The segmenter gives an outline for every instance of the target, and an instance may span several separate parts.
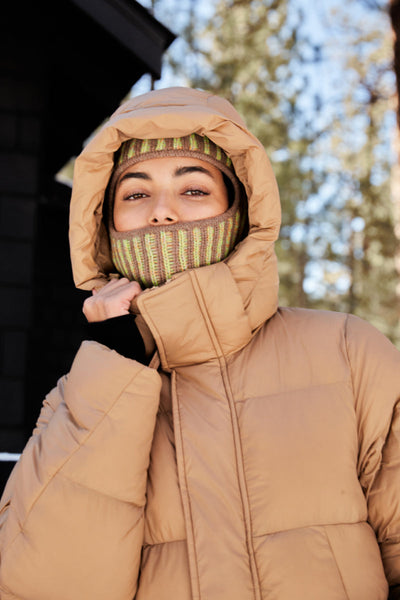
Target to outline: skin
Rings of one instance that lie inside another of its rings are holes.
[[[226,211],[228,207],[228,195],[221,171],[208,162],[189,157],[165,157],[142,161],[128,168],[121,174],[115,189],[113,218],[115,229],[122,232],[145,227],[154,227],[182,222],[187,222],[216,216]],[[89,322],[101,321],[118,316],[128,314],[131,301],[143,291],[137,282],[131,282],[125,278],[111,281],[98,291],[93,290],[91,297],[84,301],[83,312]]]

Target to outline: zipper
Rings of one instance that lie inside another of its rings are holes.
[[[191,508],[186,477],[185,466],[185,460],[182,436],[180,413],[179,408],[176,389],[176,372],[173,370],[171,374],[171,392],[173,413],[174,433],[176,448],[178,475],[184,514],[186,529],[189,568],[192,593],[192,600],[200,600],[200,581],[199,577],[197,556],[195,542]]]
[[[246,544],[249,560],[250,571],[252,580],[255,600],[262,600],[260,584],[252,539],[252,527],[249,501],[246,483],[239,427],[233,395],[227,370],[227,364],[208,313],[204,298],[194,270],[190,272],[194,292],[218,360],[222,379],[229,406],[232,427],[232,431],[235,453],[236,468],[238,477],[238,485],[242,507],[243,519],[245,526]],[[176,372],[172,370],[171,381],[171,391],[173,407],[175,436],[178,449],[178,445],[183,460],[178,460],[178,471],[181,488],[184,513],[187,527],[189,566],[192,585],[193,600],[200,600],[199,574],[197,569],[196,550],[191,511],[190,500],[184,467],[184,453],[180,418],[176,387]]]
[[[252,523],[251,524],[250,504],[247,490],[240,433],[235,404],[227,370],[227,366],[225,358],[219,358],[221,374],[229,404],[233,434],[239,488],[242,504],[246,534],[246,543],[249,559],[251,573],[253,582],[254,596],[256,600],[262,600],[260,583],[253,544]]]

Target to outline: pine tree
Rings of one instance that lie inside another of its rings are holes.
[[[316,46],[303,24],[308,20],[298,7],[311,10],[303,0],[219,0],[215,5],[188,0],[182,5],[157,0],[158,7],[167,6],[174,15],[174,25],[181,17],[179,51],[176,44],[169,54],[169,62],[180,82],[212,91],[229,99],[242,115],[252,132],[261,140],[271,160],[280,187],[283,215],[280,239],[277,245],[281,282],[280,304],[340,310],[358,314],[373,323],[395,341],[400,341],[395,255],[399,248],[395,236],[391,190],[393,169],[390,134],[393,121],[390,38],[383,39],[390,26],[382,17],[388,0],[350,0],[344,4],[339,2],[324,29],[326,38]]]
[[[301,14],[290,9],[290,3],[286,0],[219,0],[212,20],[203,35],[209,42],[209,47],[202,52],[203,64],[208,66],[203,77],[191,78],[190,84],[218,93],[231,101],[246,122],[249,128],[262,142],[271,160],[279,185],[283,210],[281,234],[277,247],[280,271],[280,303],[306,306],[309,302],[303,286],[306,268],[309,260],[307,240],[310,221],[305,212],[299,212],[298,207],[305,206],[308,196],[318,188],[318,176],[305,157],[310,156],[312,146],[319,133],[310,124],[298,105],[299,98],[305,93],[308,83],[300,68],[305,41],[299,40],[297,34]]]
[[[359,315],[374,324],[395,342],[400,342],[399,315],[399,299],[396,293],[398,282],[395,259],[398,252],[392,196],[392,175],[394,160],[392,143],[395,125],[393,103],[392,42],[388,26],[385,37],[382,33],[382,24],[387,18],[384,14],[375,15],[374,19],[365,19],[360,26],[347,14],[342,24],[342,39],[346,34],[351,40],[352,53],[343,54],[343,72],[345,76],[341,109],[332,125],[331,145],[330,152],[337,157],[337,162],[330,175],[334,189],[341,192],[331,203],[331,220],[336,224],[337,238],[329,248],[330,260],[343,264],[349,283],[348,289],[336,299],[336,308]],[[375,11],[380,11],[382,7],[375,7]]]

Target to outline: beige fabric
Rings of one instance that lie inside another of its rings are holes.
[[[250,234],[240,246],[240,252],[233,253],[226,262],[233,276],[245,307],[251,328],[255,328],[276,310],[278,281],[275,257],[272,246],[277,237],[280,223],[280,209],[278,188],[269,162],[261,143],[245,129],[243,121],[229,103],[213,95],[184,88],[170,88],[134,98],[120,107],[98,134],[91,140],[76,162],[71,207],[70,242],[74,279],[77,286],[84,289],[103,284],[109,272],[113,270],[109,249],[108,239],[101,223],[104,194],[113,166],[113,155],[123,141],[132,138],[184,136],[193,133],[204,134],[225,150],[232,160],[237,175],[242,182],[251,201],[249,210]]]
[[[400,584],[400,355],[382,335],[358,318],[336,313],[277,308],[277,273],[273,244],[279,225],[279,205],[276,184],[263,150],[228,103],[207,94],[182,88],[147,94],[124,105],[85,150],[77,164],[71,215],[71,244],[76,285],[87,289],[104,283],[108,278],[107,253],[98,251],[97,230],[113,152],[122,140],[132,137],[184,135],[193,131],[205,133],[228,152],[249,196],[250,233],[226,261],[180,274],[164,285],[141,293],[136,306],[150,352],[152,336],[160,359],[147,368],[93,342],[82,344],[69,374],[47,398],[38,425],[4,493],[2,504],[0,587],[2,600],[221,600],[386,600],[389,584]]]

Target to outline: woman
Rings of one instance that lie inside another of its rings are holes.
[[[145,94],[122,105],[77,159],[71,208],[71,251],[76,286],[94,291],[83,307],[95,338],[103,333],[109,342],[87,341],[81,345],[70,372],[46,398],[38,425],[10,479],[2,500],[0,598],[39,600],[154,600],[251,600],[380,600],[399,597],[400,573],[400,354],[380,333],[356,317],[337,313],[277,308],[278,280],[273,246],[278,233],[280,214],[277,186],[263,149],[228,102],[204,92],[179,87]],[[145,343],[149,367],[133,359],[133,312]]]

